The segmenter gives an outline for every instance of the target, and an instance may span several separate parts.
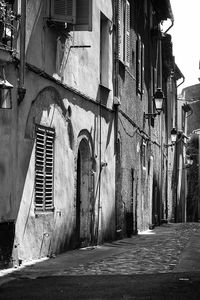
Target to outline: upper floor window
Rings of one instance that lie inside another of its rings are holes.
[[[145,140],[143,138],[141,148],[141,161],[143,169],[146,169],[146,157],[147,145]]]
[[[0,3],[0,45],[4,47],[5,48],[12,49],[13,47],[13,39],[14,31],[16,30],[13,24],[15,19],[16,21],[17,19],[17,14],[15,14],[13,9],[14,7],[14,0],[10,0],[4,1],[6,0],[1,0]]]
[[[109,21],[101,12],[100,25],[100,84],[104,86],[105,87],[109,88],[109,63],[110,65],[109,56],[109,50],[110,46],[109,39],[110,39],[109,34]]]
[[[54,157],[54,147],[55,129],[46,127],[40,125],[36,125],[36,137],[35,160],[35,211],[49,211],[53,210],[54,206],[53,199],[53,191]]]
[[[118,57],[120,61],[122,61],[125,65],[129,66],[130,60],[130,4],[128,0],[118,0]]]
[[[136,61],[136,79],[137,93],[141,95],[144,93],[144,63],[145,65],[144,56],[144,45],[141,40],[140,36],[138,34],[137,45],[137,49],[136,56],[137,54]]]
[[[58,22],[72,24],[73,28],[73,30],[82,31],[82,30],[86,30],[91,31],[92,29],[92,0],[51,0],[50,3],[50,17],[52,21]]]

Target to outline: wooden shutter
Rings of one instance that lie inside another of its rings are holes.
[[[75,23],[75,18],[76,0],[51,0],[51,18],[56,21],[58,22],[62,22]]]
[[[43,210],[44,189],[45,183],[44,171],[45,159],[45,133],[43,129],[37,128],[36,133],[36,141],[35,160],[35,208],[39,210]]]
[[[126,1],[125,16],[125,63],[128,67],[130,63],[130,6],[129,1]]]
[[[157,69],[158,68],[154,67],[154,76],[153,74],[154,78],[154,82],[153,91],[153,97],[157,89]]]
[[[137,93],[140,93],[141,95],[141,40],[140,36],[138,36],[137,43],[137,58],[136,73],[136,81],[137,89]]]
[[[145,62],[144,49],[144,45],[142,42],[141,47],[141,93],[144,94],[144,78],[145,66]]]
[[[73,26],[73,30],[80,31],[92,31],[92,0],[76,0],[76,21],[74,25]]]
[[[50,128],[46,128],[37,124],[36,129],[36,139],[35,162],[35,209],[44,211],[53,209],[53,175],[54,153],[54,139],[55,133],[54,129]]]
[[[53,208],[53,176],[54,156],[54,136],[55,134],[53,130],[49,130],[49,128],[46,132],[46,156],[45,173],[46,177],[45,184],[45,210],[48,210]]]
[[[118,59],[122,61],[123,61],[123,44],[124,46],[123,40],[124,38],[123,33],[124,29],[123,31],[124,26],[123,21],[124,23],[123,12],[123,0],[118,0],[117,3],[118,22],[118,31],[117,29],[118,33]]]

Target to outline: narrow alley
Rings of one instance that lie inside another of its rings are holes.
[[[6,300],[21,299],[96,299],[196,299],[200,289],[199,283],[200,281],[200,223],[179,223],[175,224],[169,223],[135,236],[121,240],[95,247],[89,247],[67,252],[56,257],[36,263],[35,264],[10,270],[2,270],[0,274],[0,299]]]

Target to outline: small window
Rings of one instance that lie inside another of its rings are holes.
[[[155,67],[153,67],[153,80],[152,95],[152,110],[154,113],[155,111],[156,113],[155,106],[153,99],[155,93],[157,89],[157,68]]]
[[[119,60],[123,62],[125,65],[129,66],[130,60],[130,5],[129,1],[125,0],[118,0],[118,56]]]
[[[50,15],[51,20],[52,20],[59,23],[68,23],[70,29],[70,24],[72,25],[72,29],[78,31],[91,31],[92,29],[92,0],[51,0]]]
[[[186,113],[183,108],[182,106],[182,116],[181,117],[182,121],[181,119],[182,123],[182,129],[184,133],[185,131],[186,127],[185,129],[186,125],[185,123],[187,123],[185,121],[186,117]]]
[[[7,46],[5,47],[9,49],[11,49],[13,48],[13,44],[14,32],[16,30],[13,25],[14,21],[17,20],[16,13],[15,15],[14,8],[14,4],[13,6],[14,1],[1,1],[0,8],[1,17],[0,20],[0,43]]]
[[[146,169],[146,141],[144,140],[142,141],[141,150],[141,160],[143,169]]]
[[[52,0],[51,3],[51,17],[56,21],[61,22],[65,22],[74,23],[75,21],[75,8],[76,2],[72,0]]]
[[[100,28],[100,84],[104,86],[105,87],[109,88],[109,21],[101,12],[101,16],[100,23],[101,21]]]
[[[141,40],[140,36],[138,36],[137,43],[137,56],[136,61],[137,59],[136,70],[136,77],[137,93],[141,95],[144,93],[144,68],[145,62],[144,57],[144,45]]]
[[[52,128],[48,128],[40,125],[36,125],[36,135],[35,158],[35,211],[52,211],[54,207],[53,200],[53,186],[54,152],[54,146],[55,130]]]

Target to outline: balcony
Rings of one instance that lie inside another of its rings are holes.
[[[0,0],[0,65],[3,65],[10,61],[11,61],[12,57],[13,49],[14,35],[16,31],[15,26],[14,28],[14,23],[16,23],[17,17],[15,13],[13,11],[13,2],[15,2],[11,0],[9,1]]]

